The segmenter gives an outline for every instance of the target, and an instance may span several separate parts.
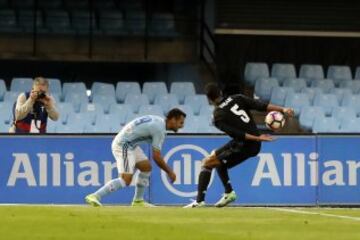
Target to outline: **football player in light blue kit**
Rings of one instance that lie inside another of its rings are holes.
[[[101,206],[100,200],[105,196],[112,192],[130,185],[136,168],[140,171],[136,180],[135,194],[133,199],[132,206],[153,206],[144,201],[143,197],[145,189],[149,184],[149,179],[151,171],[151,163],[138,144],[146,142],[152,144],[152,151],[154,160],[161,169],[166,172],[169,178],[173,183],[176,179],[176,176],[172,169],[166,164],[161,155],[161,148],[166,135],[166,130],[171,130],[175,132],[179,129],[183,127],[186,114],[179,109],[175,108],[168,112],[166,119],[157,116],[149,115],[137,118],[129,123],[117,134],[112,143],[112,151],[116,160],[119,177],[110,181],[94,193],[85,197],[85,201],[92,206]]]

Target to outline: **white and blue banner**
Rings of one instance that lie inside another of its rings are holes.
[[[278,136],[276,141],[263,144],[261,153],[230,170],[230,175],[234,189],[238,196],[237,204],[244,205],[303,205],[360,204],[359,176],[360,172],[360,152],[357,148],[360,144],[360,136],[347,136],[331,135],[321,136],[310,135],[306,136]],[[43,203],[74,204],[83,203],[84,196],[94,191],[111,179],[118,175],[114,158],[111,152],[111,143],[113,136],[14,136],[0,135],[2,145],[0,153],[0,203]],[[156,204],[187,204],[191,198],[196,198],[197,180],[201,167],[201,161],[213,150],[230,140],[223,136],[172,136],[166,139],[162,151],[164,158],[177,175],[176,183],[170,183],[166,175],[152,161],[153,169],[149,189],[145,196],[147,200]],[[105,197],[102,202],[112,204],[130,204],[135,187],[132,186]],[[223,192],[223,187],[214,171],[207,194],[207,203],[213,203],[218,200]],[[151,150],[144,144],[143,149],[151,160]]]

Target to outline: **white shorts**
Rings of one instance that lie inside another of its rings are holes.
[[[121,145],[113,144],[112,147],[112,151],[114,156],[116,160],[118,172],[119,174],[124,173],[128,173],[133,174],[135,171],[135,167],[136,163],[143,161],[149,161],[147,156],[144,153],[142,149],[138,146],[133,149],[128,145],[126,144]]]

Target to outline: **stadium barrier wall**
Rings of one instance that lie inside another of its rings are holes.
[[[231,181],[238,196],[237,205],[360,205],[359,171],[360,167],[360,135],[305,135],[303,136],[279,136],[275,142],[263,143],[261,154],[230,170]],[[2,145],[0,155],[0,203],[61,204],[81,204],[85,195],[94,191],[110,179],[117,176],[117,170],[111,151],[112,135],[80,135],[26,136],[0,135]],[[227,142],[228,138],[224,136],[204,135],[169,135],[165,142],[162,151],[166,161],[173,168],[177,175],[176,183],[171,184],[164,173],[154,164],[149,188],[146,194],[146,200],[156,204],[185,204],[196,195],[197,177],[201,167],[201,160],[214,149]],[[114,193],[103,199],[104,204],[130,204],[133,195],[134,187],[132,186]],[[207,197],[207,203],[214,203],[224,193],[217,174],[213,174]],[[144,152],[151,158],[149,145],[142,145]]]

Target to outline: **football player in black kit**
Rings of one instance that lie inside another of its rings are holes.
[[[260,134],[255,122],[249,110],[268,111],[278,111],[283,113],[287,116],[292,117],[294,113],[293,109],[274,105],[266,103],[241,95],[233,95],[226,97],[223,96],[222,92],[218,86],[214,84],[210,84],[206,86],[206,94],[211,104],[216,105],[213,113],[214,121],[214,125],[232,138],[230,141],[223,146],[215,150],[207,157],[203,161],[198,183],[198,193],[197,200],[184,207],[187,208],[201,207],[205,206],[205,196],[208,185],[210,181],[212,169],[215,167],[225,189],[223,196],[215,205],[217,207],[223,207],[236,200],[236,195],[232,187],[228,174],[228,169],[240,164],[249,158],[257,155],[260,151],[262,141],[271,141],[275,139],[271,136],[266,134]]]

